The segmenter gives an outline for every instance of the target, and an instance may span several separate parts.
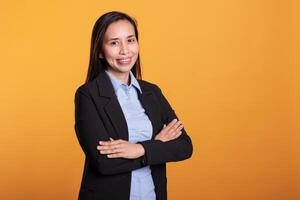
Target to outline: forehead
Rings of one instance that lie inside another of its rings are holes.
[[[134,27],[133,26],[129,21],[125,20],[119,20],[115,22],[114,22],[108,26],[107,31],[106,29],[105,37],[106,39],[113,38],[119,38],[126,37],[130,35],[135,35]]]

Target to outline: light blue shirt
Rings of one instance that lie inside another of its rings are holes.
[[[129,142],[136,143],[140,141],[150,140],[152,137],[152,126],[151,122],[148,117],[138,98],[137,92],[142,93],[140,86],[138,82],[130,70],[130,84],[128,85],[124,84],[112,74],[107,71],[105,71],[108,75],[111,81],[117,97],[120,104],[128,126]],[[142,168],[137,169],[132,171],[131,183],[130,200],[156,200],[156,195],[154,189],[154,185],[151,173],[151,169],[149,165]]]

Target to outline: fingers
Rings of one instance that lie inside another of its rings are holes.
[[[100,150],[113,150],[122,149],[123,148],[123,144],[115,144],[117,145],[103,146],[97,146],[97,149]]]
[[[100,153],[103,154],[112,154],[121,153],[124,151],[121,149],[109,149],[105,150],[100,150]]]
[[[183,123],[182,122],[176,119],[173,119],[168,125],[166,128],[168,130],[174,130],[179,126]]]
[[[171,140],[178,138],[182,133],[182,131],[177,131],[179,132],[174,132],[176,133],[172,135],[172,139]]]
[[[183,130],[183,125],[182,124],[178,126],[174,132],[177,133],[181,132],[182,128]]]
[[[124,152],[124,150],[123,146],[119,145],[114,145],[116,146],[97,146],[98,151],[99,149],[100,154],[116,154],[120,155],[119,154]]]
[[[175,119],[171,121],[168,125],[166,129],[167,134],[174,134],[180,131],[183,127],[183,126],[181,121],[177,121],[177,119]]]
[[[166,126],[164,125],[162,130],[161,131],[155,138],[165,142],[168,141],[178,138],[182,133],[183,126],[182,122],[178,120],[175,118]]]
[[[110,138],[111,141],[99,141],[99,144],[104,146],[108,146],[118,144],[124,143],[125,141],[121,139],[117,140],[112,140],[114,139]]]
[[[165,131],[169,131],[177,122],[177,119],[176,118],[174,119],[167,125],[165,129],[167,130]]]
[[[99,144],[97,147],[97,148],[100,152],[102,154],[106,154],[122,152],[123,148],[123,145],[125,141],[120,139],[121,140],[114,140],[111,138],[109,139],[112,141],[99,141],[100,146]]]
[[[111,154],[107,155],[107,157],[112,158],[118,158],[123,157],[123,154],[121,153],[113,153],[115,154]]]

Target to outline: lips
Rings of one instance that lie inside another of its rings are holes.
[[[118,63],[123,64],[127,64],[131,63],[131,58],[129,57],[127,58],[116,59]]]

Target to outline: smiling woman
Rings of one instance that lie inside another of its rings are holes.
[[[107,70],[109,72],[120,79],[126,84],[128,83],[123,81],[128,80],[128,73],[138,58],[139,48],[135,34],[134,28],[130,22],[126,20],[120,20],[113,23],[108,27],[104,36],[104,42],[102,47],[102,51],[99,56],[101,59],[105,59],[109,66]]]
[[[93,28],[89,67],[86,82],[78,88],[75,94],[75,131],[81,147],[86,156],[81,186],[78,199],[85,200],[139,200],[163,200],[167,199],[166,162],[179,161],[191,157],[193,149],[191,140],[177,116],[158,86],[152,83],[142,80],[139,52],[138,37],[138,32],[135,20],[126,14],[119,12],[110,12],[100,16]]]

